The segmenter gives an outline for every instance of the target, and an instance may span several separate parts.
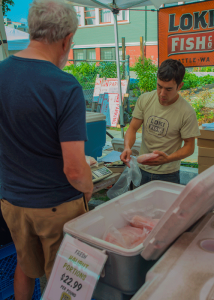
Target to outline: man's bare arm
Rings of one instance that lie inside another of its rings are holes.
[[[125,135],[124,142],[124,150],[121,155],[120,157],[123,162],[129,166],[130,156],[132,153],[131,149],[135,142],[136,138],[136,134],[138,130],[141,126],[143,122],[143,120],[139,119],[133,117],[133,118],[127,131]]]
[[[84,193],[87,201],[89,201],[93,190],[92,175],[90,167],[87,163],[85,158],[84,145],[84,141],[71,141],[67,142],[61,142],[62,154],[63,158],[64,166],[63,170],[70,184],[76,189]]]
[[[143,164],[153,166],[160,165],[183,159],[193,154],[194,153],[195,145],[195,139],[194,137],[192,138],[184,139],[184,146],[180,149],[170,155],[168,155],[161,151],[155,151],[153,152],[159,154],[159,157],[158,157],[152,161],[143,163]]]

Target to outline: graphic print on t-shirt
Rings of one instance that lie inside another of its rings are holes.
[[[169,124],[169,123],[166,119],[160,118],[156,116],[150,116],[147,121],[146,128],[147,132],[152,135],[154,135],[158,137],[162,137],[166,136],[168,130]]]

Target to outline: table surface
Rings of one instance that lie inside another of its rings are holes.
[[[113,174],[98,182],[94,183],[94,185],[93,194],[112,185],[113,183],[114,185],[119,178],[121,174],[122,173],[113,173]]]

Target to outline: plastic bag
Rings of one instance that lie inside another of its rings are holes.
[[[86,162],[87,162],[89,166],[93,166],[92,165],[96,167],[98,167],[98,163],[94,158],[89,156],[85,156],[86,160]]]
[[[136,228],[129,226],[124,227],[117,230],[114,226],[110,226],[106,233],[104,235],[103,239],[108,242],[113,244],[127,249],[131,249],[134,248],[143,242],[149,233],[148,231],[144,229]]]
[[[125,219],[134,227],[138,228],[145,229],[150,232],[152,231],[152,230],[157,224],[160,218],[164,213],[164,212],[157,211],[153,209],[147,210],[142,210],[132,209],[122,214]]]
[[[137,187],[139,186],[142,178],[141,172],[138,165],[137,160],[135,157],[132,157],[130,161],[130,167],[131,168],[127,167],[125,169],[118,180],[112,188],[108,190],[107,195],[110,199],[112,199],[128,191],[131,181]]]
[[[140,163],[144,163],[144,162],[152,160],[158,157],[159,155],[160,154],[150,153],[148,154],[144,154],[137,157],[137,162]]]

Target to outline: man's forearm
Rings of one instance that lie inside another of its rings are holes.
[[[125,135],[124,142],[124,149],[131,149],[133,146],[135,142],[136,138],[136,132],[133,130],[132,130],[129,128],[126,133]]]
[[[93,191],[92,175],[90,167],[87,163],[84,168],[75,176],[73,175],[75,174],[67,174],[66,176],[69,182],[73,187],[81,192],[85,193],[89,193]]]
[[[194,153],[194,149],[193,149],[187,145],[184,145],[183,147],[175,152],[168,156],[168,162],[171,162],[183,159],[193,154]]]

